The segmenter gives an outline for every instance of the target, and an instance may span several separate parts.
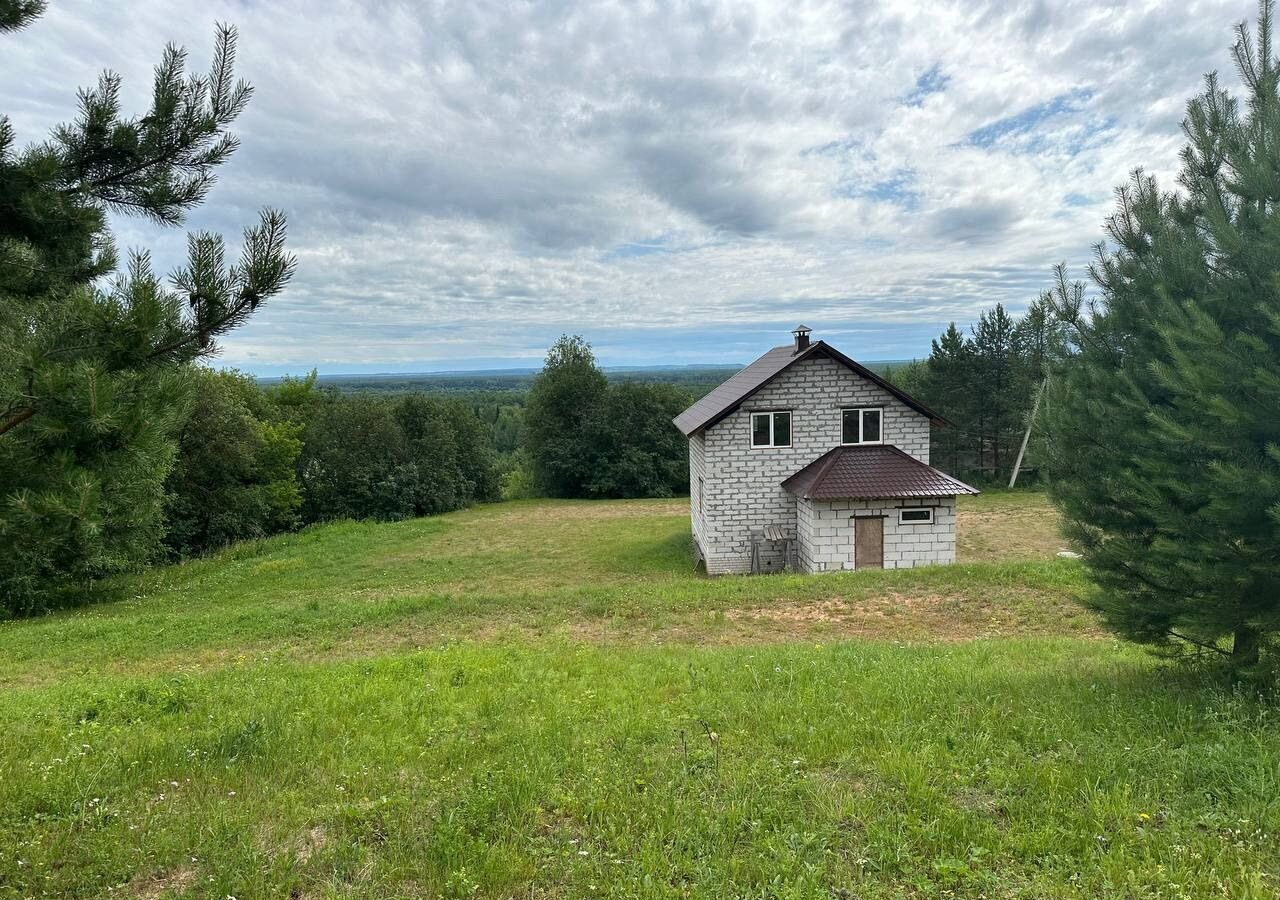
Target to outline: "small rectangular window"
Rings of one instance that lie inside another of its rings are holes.
[[[852,408],[842,410],[842,443],[847,445],[856,444],[878,444],[882,442],[882,410],[878,408]]]
[[[905,524],[929,524],[934,521],[932,508],[904,508],[899,510],[899,522]]]
[[[777,411],[775,412],[753,413],[751,417],[751,444],[753,448],[785,447],[791,446],[791,411]]]

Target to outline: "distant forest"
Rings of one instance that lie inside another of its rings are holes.
[[[474,394],[500,394],[521,395],[528,391],[540,369],[512,369],[469,373],[425,373],[346,375],[319,375],[317,381],[319,387],[354,393],[390,393],[421,392],[459,397]],[[609,382],[636,382],[672,384],[700,397],[739,369],[741,365],[709,366],[694,366],[623,368],[607,368],[603,370]],[[257,379],[264,386],[278,384],[283,378],[266,377]]]
[[[490,428],[491,442],[501,470],[506,471],[522,442],[521,427],[529,391],[542,369],[513,369],[467,373],[423,373],[317,376],[313,384],[320,390],[342,394],[395,396],[405,394],[424,394],[455,401],[469,408]],[[691,365],[687,366],[615,367],[601,369],[609,384],[664,384],[685,392],[692,403],[741,369],[742,365]],[[862,363],[884,377],[892,378],[894,373],[912,365],[913,360],[887,360]],[[263,377],[256,380],[261,387],[271,389],[289,380],[283,377]]]

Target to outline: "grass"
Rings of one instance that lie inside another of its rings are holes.
[[[346,523],[256,543],[124,582],[122,601],[0,628],[0,896],[468,897],[689,896],[712,897],[1273,897],[1280,888],[1280,711],[1265,699],[1205,682],[1104,637],[1078,602],[1088,589],[1076,562],[1061,559],[1052,513],[1037,494],[1008,493],[964,502],[959,566],[912,571],[706,580],[690,572],[684,502],[510,503],[393,525]]]

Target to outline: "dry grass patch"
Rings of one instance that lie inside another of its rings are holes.
[[[1051,592],[1022,589],[1012,596],[975,597],[935,594],[905,594],[897,592],[855,600],[833,598],[727,611],[724,616],[738,638],[780,641],[828,636],[946,643],[998,637],[1084,636],[1099,637],[1104,636],[1095,617],[1068,598]]]
[[[1043,493],[997,492],[961,500],[957,513],[957,556],[959,562],[982,562],[1044,560],[1053,559],[1059,551],[1070,547],[1059,532],[1059,516]]]
[[[176,897],[187,891],[195,882],[196,874],[191,866],[181,866],[176,868],[136,878],[127,885],[127,896],[141,900],[159,900],[164,897]]]

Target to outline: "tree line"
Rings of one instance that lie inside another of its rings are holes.
[[[929,356],[888,372],[886,377],[951,422],[951,427],[931,430],[931,460],[949,472],[976,481],[1007,481],[1014,465],[1038,395],[1054,358],[1062,346],[1062,326],[1055,315],[1052,296],[1047,294],[1036,299],[1021,317],[1012,317],[1000,303],[982,314],[966,333],[953,322],[932,344]]]
[[[499,496],[498,473],[487,427],[460,401],[414,394],[387,397],[316,390],[314,375],[263,389],[249,375],[204,369],[193,372],[190,411],[178,433],[176,458],[165,484],[164,546],[169,556],[188,556],[207,552],[240,540],[291,530],[308,524],[346,518],[394,520],[449,511]]]

